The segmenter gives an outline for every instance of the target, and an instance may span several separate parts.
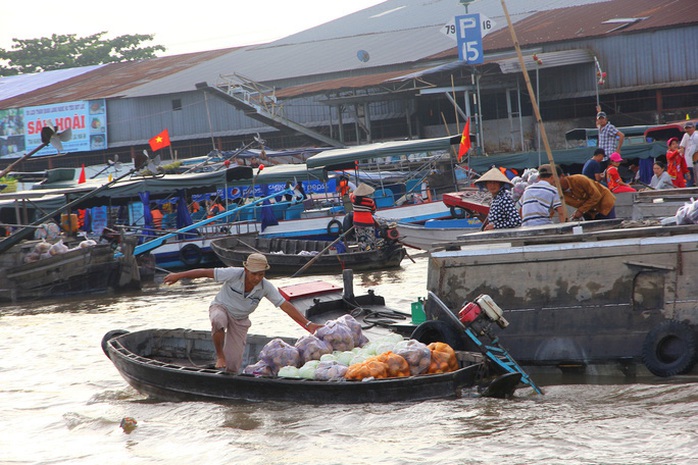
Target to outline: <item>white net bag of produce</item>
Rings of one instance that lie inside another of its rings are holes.
[[[428,370],[431,360],[431,350],[423,343],[413,339],[402,341],[395,345],[394,353],[403,357],[407,361],[410,368],[410,373],[413,375],[424,373]]]
[[[330,344],[333,350],[342,351],[352,350],[354,347],[354,340],[351,330],[347,325],[336,320],[330,320],[323,326],[318,329],[315,333],[317,337]]]
[[[247,374],[257,376],[273,376],[275,373],[272,367],[265,362],[261,360],[256,363],[248,366],[243,369],[243,374]]]
[[[362,334],[362,329],[361,325],[351,314],[346,314],[336,319],[336,321],[345,324],[351,331],[354,342],[354,347],[361,347],[368,342],[368,338]]]
[[[315,379],[322,381],[334,381],[338,380],[343,379],[348,367],[341,364],[336,361],[321,361],[318,365],[315,371]]]
[[[349,366],[354,358],[356,357],[356,353],[352,351],[337,351],[332,353],[337,361],[337,362],[345,366]]]
[[[313,360],[319,360],[324,355],[332,352],[332,347],[326,342],[311,334],[303,336],[296,341],[295,346],[298,349],[300,357],[300,362],[303,363]]]
[[[392,333],[378,339],[371,341],[363,347],[369,355],[379,355],[386,352],[390,351],[394,351],[395,345],[400,342],[404,340],[404,338],[398,334]]]
[[[300,355],[298,349],[278,338],[273,339],[264,346],[260,352],[260,360],[263,361],[272,368],[274,376],[282,366],[292,366],[299,367]]]
[[[301,377],[299,373],[299,368],[298,368],[291,366],[284,366],[279,369],[278,373],[278,377],[289,378],[299,378]]]
[[[305,363],[299,370],[299,377],[305,379],[315,379],[315,373],[316,369],[320,362],[319,360],[312,360]]]

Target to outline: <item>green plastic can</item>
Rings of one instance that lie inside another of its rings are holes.
[[[426,321],[426,316],[424,311],[423,302],[420,298],[418,301],[411,304],[411,315],[413,324],[419,324]]]

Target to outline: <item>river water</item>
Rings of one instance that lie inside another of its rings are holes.
[[[698,384],[622,384],[545,386],[545,396],[537,396],[525,389],[513,400],[484,399],[469,394],[460,399],[384,405],[314,405],[283,403],[176,403],[151,401],[129,387],[100,349],[100,340],[111,329],[135,330],[155,327],[209,329],[207,306],[219,286],[203,279],[167,287],[154,285],[131,295],[95,296],[0,306],[0,464],[306,464],[696,464],[698,453]],[[354,284],[371,288],[386,298],[389,306],[409,312],[410,303],[425,295],[427,257],[405,260],[401,270],[358,274]],[[252,316],[252,333],[297,336],[305,332],[265,300]],[[123,416],[137,420],[138,427],[128,435],[118,426]],[[276,285],[300,282],[310,278],[274,278]],[[324,276],[319,278],[341,285],[341,276]]]

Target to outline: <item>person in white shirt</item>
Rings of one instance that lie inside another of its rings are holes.
[[[698,160],[694,160],[694,158],[698,158],[698,134],[696,134],[695,125],[692,121],[687,121],[684,126],[685,132],[679,145],[679,150],[683,155],[686,161],[687,166],[691,171],[692,180],[690,185],[696,186],[698,179]]]
[[[192,279],[205,277],[223,283],[222,288],[211,303],[209,309],[209,316],[212,327],[212,336],[217,358],[215,368],[225,368],[228,372],[237,373],[241,370],[248,329],[251,325],[249,316],[258,306],[262,298],[266,298],[312,334],[322,326],[309,320],[298,311],[296,307],[283,297],[274,285],[264,277],[269,266],[265,255],[254,253],[249,255],[242,268],[238,267],[216,268],[203,268],[168,274],[164,279],[165,284],[171,285],[184,278]]]
[[[650,183],[650,187],[657,190],[662,189],[674,189],[675,187],[671,179],[671,176],[667,173],[666,168],[666,164],[660,161],[655,161],[653,168],[654,175],[653,176]]]
[[[549,163],[540,166],[538,170],[540,178],[540,181],[527,187],[523,194],[521,201],[522,206],[521,215],[523,219],[522,226],[525,227],[552,224],[552,216],[556,211],[560,223],[564,223],[565,219],[561,200],[557,188],[553,185],[554,181],[552,167]],[[559,176],[563,173],[557,164],[555,167]]]

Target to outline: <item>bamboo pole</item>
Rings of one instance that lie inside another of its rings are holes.
[[[553,176],[561,201],[563,209],[563,217],[567,220],[567,210],[562,189],[550,146],[548,140],[545,128],[543,124],[535,94],[524,62],[523,57],[517,37],[506,6],[505,0],[501,0],[501,2],[518,58],[529,94],[536,119],[542,137],[548,160],[552,168]]]

